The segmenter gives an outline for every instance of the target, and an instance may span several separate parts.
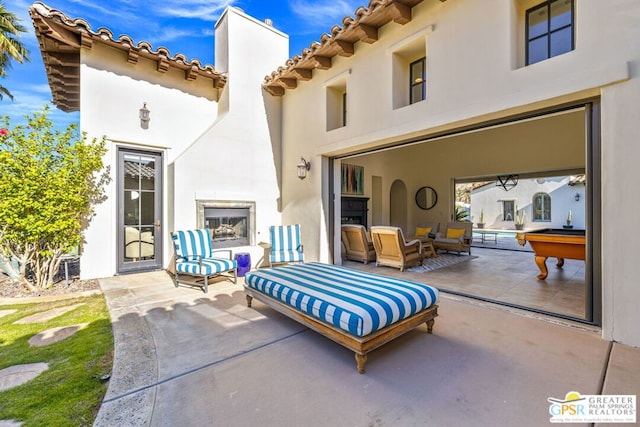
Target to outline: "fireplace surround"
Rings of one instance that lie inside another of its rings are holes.
[[[255,245],[255,202],[247,201],[229,201],[207,200],[197,200],[197,218],[198,228],[209,228],[211,231],[213,248],[222,248]]]

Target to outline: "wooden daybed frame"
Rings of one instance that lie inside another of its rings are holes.
[[[435,304],[422,311],[363,337],[359,337],[314,318],[270,296],[248,286],[244,285],[248,307],[251,307],[253,297],[275,310],[300,323],[354,352],[358,371],[362,375],[365,371],[365,366],[369,352],[398,337],[412,330],[421,324],[426,322],[428,333],[432,333],[434,319],[438,316],[437,311],[439,305]]]

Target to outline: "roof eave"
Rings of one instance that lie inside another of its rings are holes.
[[[172,69],[181,70],[184,74],[184,80],[191,81],[202,78],[211,80],[213,88],[217,90],[224,88],[227,80],[226,75],[218,72],[210,65],[203,65],[196,59],[189,60],[182,54],[171,55],[168,49],[161,47],[154,51],[151,45],[144,41],[135,44],[129,36],[123,35],[116,40],[109,29],[101,28],[96,32],[91,31],[89,24],[81,19],[71,19],[60,11],[51,8],[40,2],[36,2],[28,9],[35,29],[54,103],[61,110],[67,112],[79,111],[80,102],[80,57],[82,48],[91,49],[97,43],[125,52],[127,62],[136,65],[141,57],[156,62],[158,72],[164,73]]]
[[[370,0],[368,7],[360,7],[355,12],[355,17],[345,16],[342,21],[343,27],[336,25],[331,29],[331,34],[323,34],[320,38],[320,42],[314,42],[299,55],[296,55],[264,79],[263,88],[269,93],[275,96],[282,96],[286,93],[285,89],[296,89],[298,80],[310,80],[313,76],[313,71],[317,69],[327,70],[331,68],[335,56],[351,57],[354,53],[354,47],[356,43],[361,42],[371,44],[378,41],[378,29],[391,22],[404,25],[412,20],[412,8],[425,0]],[[439,0],[443,3],[447,0]]]

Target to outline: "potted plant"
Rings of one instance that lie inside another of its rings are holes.
[[[572,211],[570,210],[569,209],[566,221],[566,225],[563,225],[563,228],[566,229],[571,229],[573,228],[572,221]]]
[[[484,219],[484,212],[482,208],[481,210],[480,217],[478,222],[477,223],[477,228],[481,229],[484,228],[485,224]]]
[[[468,211],[463,206],[457,205],[456,204],[454,213],[455,215],[455,221],[459,222],[463,222],[468,221]]]
[[[523,229],[526,216],[523,210],[519,210],[517,206],[516,207],[515,227],[518,231]]]

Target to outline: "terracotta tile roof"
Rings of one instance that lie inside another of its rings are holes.
[[[124,170],[126,174],[132,177],[137,177],[139,176],[146,179],[151,179],[155,178],[155,169],[152,168],[143,164],[138,165],[138,164],[126,161],[124,163]]]
[[[314,42],[302,51],[301,55],[296,55],[264,79],[263,88],[272,95],[281,96],[285,94],[285,89],[296,89],[298,80],[310,80],[313,76],[313,70],[318,69],[326,70],[332,67],[332,58],[337,55],[348,57],[353,56],[355,43],[360,42],[371,44],[378,40],[378,29],[391,21],[403,25],[412,20],[412,8],[424,0],[370,0],[368,7],[361,6],[355,12],[355,17],[346,16],[342,21],[342,27],[335,25],[331,28],[330,34],[323,34],[320,38],[320,42]],[[447,0],[439,0],[443,3]]]
[[[586,175],[582,174],[578,175],[574,175],[570,177],[570,181],[568,183],[569,186],[572,186],[580,184],[586,185]]]
[[[157,62],[157,71],[163,73],[172,68],[184,71],[184,79],[190,81],[200,78],[211,79],[214,88],[223,88],[226,82],[226,76],[217,72],[212,65],[203,65],[196,59],[189,60],[182,54],[171,55],[168,49],[161,47],[154,51],[148,42],[142,41],[136,44],[128,35],[122,35],[116,40],[109,29],[99,28],[96,32],[92,31],[89,24],[83,19],[71,19],[61,11],[53,9],[41,2],[36,2],[29,9],[39,44],[54,102],[57,107],[66,112],[79,111],[80,79],[80,48],[92,49],[94,43],[99,43],[124,51],[126,60],[135,65],[141,57]]]

